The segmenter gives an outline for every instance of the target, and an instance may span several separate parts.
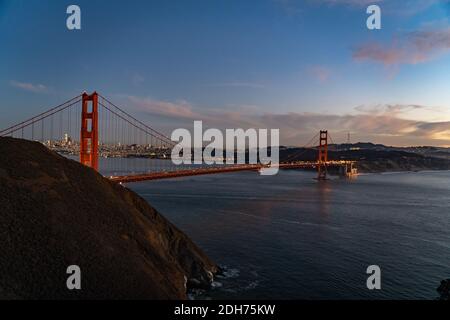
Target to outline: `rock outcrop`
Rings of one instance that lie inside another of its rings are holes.
[[[440,295],[440,300],[449,300],[450,302],[450,279],[445,279],[447,280],[442,280],[440,285],[437,289],[437,291]]]
[[[96,172],[49,150],[39,143],[9,138],[0,138],[0,298],[13,299],[183,299],[187,297],[186,285],[208,286],[217,267],[190,239],[162,216],[143,199],[133,192],[104,178]],[[66,281],[69,276],[66,272],[68,265],[78,265],[81,270],[81,290],[67,290]]]

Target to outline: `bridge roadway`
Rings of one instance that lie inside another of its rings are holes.
[[[258,171],[264,168],[269,168],[265,165],[257,164],[252,165],[246,164],[244,165],[226,165],[219,167],[210,167],[202,168],[171,171],[153,172],[133,175],[117,176],[112,176],[108,177],[111,181],[119,183],[127,183],[152,180],[158,180],[172,178],[191,176],[214,174],[234,172],[245,171]],[[278,165],[279,169],[314,169],[319,166],[319,162],[312,162],[300,161],[302,162],[282,163]],[[353,164],[353,161],[328,161],[322,164],[329,168],[332,167],[346,167]]]

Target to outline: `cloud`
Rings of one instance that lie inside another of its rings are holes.
[[[375,4],[380,6],[383,14],[399,16],[412,16],[423,12],[434,5],[440,5],[444,6],[450,2],[450,0],[272,0],[276,3],[285,11],[287,15],[292,16],[297,15],[305,10],[306,5],[310,5],[323,6],[332,9],[339,6],[351,9],[360,10],[369,6]]]
[[[396,116],[415,110],[424,110],[429,111],[440,112],[440,108],[421,105],[407,104],[409,105],[399,104],[382,104],[380,105],[370,106],[362,105],[355,107],[356,111],[368,114],[373,114],[380,115],[384,114],[389,115],[396,115]]]
[[[450,121],[446,122],[426,122],[404,119],[395,115],[379,114],[367,114],[327,115],[315,113],[290,113],[288,114],[267,114],[262,117],[262,122],[269,128],[280,128],[281,138],[284,144],[300,145],[308,140],[307,139],[322,129],[326,129],[330,131],[334,138],[335,142],[344,142],[346,133],[352,132],[352,136],[356,137],[360,141],[368,141],[390,145],[398,145],[402,146],[409,145],[450,145]]]
[[[274,0],[275,4],[276,2],[288,16],[295,16],[299,15],[302,11],[302,9],[300,7],[298,2],[294,0]]]
[[[135,73],[134,73],[131,78],[133,85],[137,86],[141,84],[145,81],[145,79],[141,74]]]
[[[384,2],[384,0],[305,0],[272,0],[279,5],[288,16],[295,16],[301,14],[305,9],[305,5],[315,5],[332,7],[341,5],[352,8],[353,7],[359,8],[362,7],[366,7],[372,4],[378,4]],[[425,1],[421,0],[419,1]]]
[[[266,87],[265,85],[259,83],[247,82],[240,81],[236,81],[234,82],[228,82],[212,84],[207,85],[207,86],[212,87],[228,87],[247,88],[258,89],[262,89]]]
[[[44,85],[40,84],[35,84],[23,82],[15,81],[16,80],[11,80],[10,83],[10,85],[16,88],[35,93],[46,93],[50,90]]]
[[[262,113],[254,106],[248,106],[221,108],[210,108],[206,109],[193,106],[185,101],[169,102],[129,96],[128,101],[134,105],[140,112],[149,114],[151,119],[155,115],[171,119],[167,124],[166,132],[180,126],[191,129],[193,120],[202,120],[205,127],[213,127],[221,129],[230,128],[257,128],[280,129],[281,144],[300,146],[305,143],[321,129],[328,129],[333,135],[335,142],[344,142],[348,132],[352,132],[352,136],[361,141],[368,141],[393,145],[450,145],[450,122],[431,122],[411,120],[401,117],[407,112],[419,109],[427,110],[433,107],[417,105],[380,105],[371,107],[361,106],[357,107],[354,113],[341,115],[333,114],[307,113]]]
[[[379,43],[367,43],[359,46],[354,49],[352,55],[354,60],[359,61],[374,61],[389,66],[405,64],[417,64],[426,62],[445,54],[449,53],[450,49],[450,27],[431,30],[419,30],[397,35],[387,46]]]
[[[379,3],[384,2],[383,0],[317,0],[313,1],[316,3],[320,3],[337,5],[341,5],[360,6],[366,6]]]
[[[331,75],[331,71],[327,67],[318,65],[319,66],[314,66],[309,68],[309,73],[317,80],[322,83],[327,82],[329,79]]]
[[[192,107],[189,103],[185,101],[171,102],[154,100],[149,98],[144,98],[133,96],[127,96],[128,100],[141,111],[147,112],[153,114],[166,117],[188,119],[195,119],[200,115],[195,113],[192,109]]]
[[[396,14],[409,15],[413,15],[422,12],[428,8],[434,5],[439,4],[445,4],[449,2],[449,0],[382,0],[310,0],[311,3],[330,5],[340,5],[350,7],[366,7],[370,5],[375,4],[379,5],[384,13]]]
[[[436,122],[432,123],[421,123],[417,125],[417,130],[414,134],[421,134],[426,135],[435,140],[445,141],[449,142],[446,144],[449,145],[450,139],[450,122]]]
[[[306,2],[312,4],[317,5],[326,5],[330,6],[339,5],[343,5],[353,7],[361,7],[379,3],[383,2],[385,0],[307,0]],[[294,15],[301,12],[300,5],[305,4],[305,0],[274,0],[275,3],[279,4],[288,15]]]
[[[383,10],[388,12],[394,13],[405,16],[412,16],[417,14],[422,13],[431,6],[439,4],[444,5],[449,4],[450,0],[403,0],[395,2],[397,3],[387,9],[389,10]]]
[[[188,102],[184,100],[173,102],[157,100],[149,98],[145,98],[134,96],[126,96],[127,103],[131,103],[138,111],[152,115],[154,115],[178,121],[188,121],[201,120],[217,126],[233,128],[236,124],[246,127],[251,127],[258,126],[259,123],[254,120],[251,116],[255,111],[256,106],[244,106],[232,107],[225,109],[219,109],[208,108],[208,110],[204,110],[201,108],[195,108]]]

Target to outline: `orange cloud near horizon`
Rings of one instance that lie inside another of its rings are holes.
[[[185,101],[175,102],[169,102],[129,96],[128,100],[140,113],[164,118],[172,125],[189,129],[192,125],[194,120],[203,120],[205,127],[224,128],[255,128],[280,129],[280,135],[281,143],[285,145],[301,146],[305,143],[321,129],[328,129],[339,143],[346,142],[348,132],[352,132],[353,142],[370,142],[396,146],[420,146],[427,145],[444,147],[450,145],[450,121],[432,122],[412,120],[404,117],[402,112],[406,110],[412,110],[429,107],[416,105],[387,105],[370,108],[357,107],[353,113],[344,115],[311,113],[300,113],[292,112],[284,114],[278,113],[259,112],[253,108],[245,108],[211,109],[197,108]],[[175,129],[167,125],[162,130],[167,131]]]

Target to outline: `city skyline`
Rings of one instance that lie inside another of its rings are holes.
[[[402,1],[380,1],[323,0],[317,1],[270,0],[249,3],[238,1],[198,1],[194,3],[179,1],[135,1],[126,6],[98,1],[78,1],[82,14],[82,31],[68,31],[65,25],[67,1],[4,1],[0,2],[0,40],[4,49],[0,51],[0,87],[2,116],[0,123],[1,128],[29,117],[84,91],[96,90],[117,101],[144,121],[169,135],[173,129],[181,127],[191,129],[194,120],[202,120],[206,126],[222,128],[280,128],[281,144],[301,146],[315,131],[327,128],[339,142],[345,142],[350,131],[353,142],[364,141],[400,146],[417,145],[450,146],[450,25],[448,19],[450,4],[447,0],[412,0],[407,5]],[[373,2],[382,8],[382,29],[371,31],[366,28],[366,6]]]

